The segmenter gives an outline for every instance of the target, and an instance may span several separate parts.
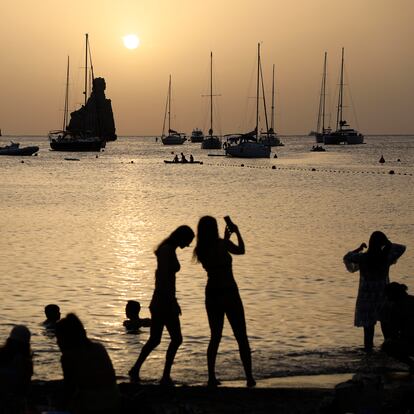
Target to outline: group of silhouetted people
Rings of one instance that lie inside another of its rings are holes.
[[[155,275],[155,287],[149,307],[152,318],[140,318],[140,302],[133,300],[128,301],[125,310],[127,318],[124,322],[125,328],[131,332],[137,331],[142,327],[150,327],[150,334],[129,374],[131,381],[139,382],[141,368],[148,356],[159,345],[165,326],[170,337],[164,368],[160,383],[164,385],[173,385],[171,371],[176,353],[183,340],[180,322],[181,309],[176,297],[176,276],[181,267],[175,251],[188,247],[196,236],[196,245],[193,252],[193,259],[202,265],[208,275],[205,291],[205,304],[210,330],[210,339],[207,351],[208,385],[214,388],[220,384],[215,372],[216,359],[226,317],[230,324],[239,347],[240,357],[244,368],[247,387],[256,385],[252,372],[251,352],[248,339],[243,305],[233,273],[232,256],[245,254],[245,245],[238,227],[227,217],[224,237],[220,238],[217,220],[210,216],[204,216],[198,221],[197,234],[187,225],[180,226],[155,248],[157,264]],[[383,351],[408,365],[411,372],[414,372],[414,362],[411,358],[414,354],[414,296],[408,295],[407,286],[389,280],[389,269],[406,250],[405,246],[391,242],[383,232],[376,231],[371,234],[368,246],[364,243],[354,250],[347,253],[343,259],[347,269],[351,272],[359,271],[360,276],[355,311],[355,325],[364,329],[364,350],[370,353],[373,349],[375,325],[379,320],[384,337]],[[114,368],[105,347],[98,342],[90,340],[82,323],[75,314],[70,313],[61,319],[60,308],[55,304],[48,304],[44,310],[47,319],[43,323],[44,327],[54,332],[61,354],[61,362],[67,399],[67,407],[74,413],[119,413],[119,397]],[[18,325],[12,328],[9,337],[0,349],[0,397],[2,413],[23,413],[26,396],[33,372],[33,363],[30,345],[30,331],[26,326]],[[233,233],[236,237],[235,241],[230,240]]]
[[[243,306],[236,283],[233,276],[231,254],[244,254],[245,250],[244,243],[238,227],[234,224],[227,224],[223,238],[219,238],[218,225],[216,219],[210,216],[204,216],[199,220],[197,232],[197,242],[194,252],[194,257],[206,270],[208,279],[206,289],[205,303],[210,327],[211,337],[207,352],[208,368],[208,384],[213,387],[221,384],[215,374],[215,365],[217,353],[223,330],[224,316],[228,318],[239,346],[240,354],[246,376],[247,386],[254,386],[255,382],[252,373],[251,353],[248,340]],[[184,248],[190,245],[195,236],[194,231],[189,227],[184,225],[179,227],[160,243],[155,252],[157,260],[157,267],[155,275],[155,287],[150,306],[151,320],[150,337],[143,347],[137,361],[128,373],[132,381],[139,381],[141,367],[150,353],[159,345],[164,327],[166,328],[170,336],[170,342],[167,351],[164,369],[160,384],[168,385],[172,384],[171,369],[175,355],[182,342],[180,319],[181,309],[176,298],[176,273],[181,269],[176,253],[177,248]],[[233,232],[237,238],[237,244],[231,241],[230,237]]]

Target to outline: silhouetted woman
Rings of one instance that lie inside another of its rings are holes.
[[[405,246],[392,243],[382,231],[374,231],[370,237],[367,252],[362,252],[367,246],[364,242],[356,249],[347,253],[343,259],[346,267],[348,271],[353,272],[360,271],[359,287],[356,304],[354,325],[360,327],[364,327],[364,348],[366,352],[371,352],[373,348],[374,332],[376,322],[382,320],[381,314],[382,314],[385,301],[385,287],[389,282],[389,269],[405,251]],[[387,336],[387,328],[385,324],[381,324],[385,339]]]
[[[61,359],[67,403],[73,414],[115,414],[119,412],[119,397],[114,368],[105,347],[101,343],[89,340],[82,323],[75,314],[69,313],[66,317],[57,322],[55,331],[58,345],[62,353]]]
[[[218,227],[216,219],[210,216],[203,216],[198,223],[197,244],[194,250],[194,256],[202,265],[207,272],[208,279],[205,294],[205,302],[211,334],[210,342],[207,351],[209,386],[216,386],[220,384],[215,374],[215,366],[218,349],[221,340],[225,315],[227,317],[239,346],[239,350],[245,373],[248,386],[255,386],[255,381],[252,374],[251,352],[248,339],[243,305],[239,293],[238,287],[233,276],[232,263],[232,254],[245,254],[245,248],[243,239],[237,226],[232,223],[230,228],[227,224],[224,235],[224,239],[220,238],[218,232]],[[233,231],[237,237],[237,245],[229,239]]]
[[[6,414],[18,414],[26,412],[26,399],[28,392],[33,371],[32,353],[30,346],[30,340],[31,334],[28,328],[23,325],[15,325],[12,329],[4,345],[0,349],[0,412]]]
[[[132,381],[139,381],[140,368],[148,356],[160,343],[164,327],[166,327],[170,336],[171,340],[167,350],[165,365],[163,375],[161,381],[161,385],[173,385],[170,375],[175,356],[178,349],[182,342],[182,338],[179,315],[181,314],[181,310],[176,298],[176,274],[180,269],[180,264],[177,258],[176,251],[178,247],[183,248],[189,246],[194,238],[194,232],[189,226],[183,225],[172,232],[169,237],[162,241],[155,251],[157,262],[157,267],[155,275],[155,288],[150,305],[151,318],[150,337],[142,349],[137,361],[129,372],[129,375]]]

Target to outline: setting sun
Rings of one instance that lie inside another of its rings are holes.
[[[140,42],[139,38],[134,34],[131,34],[124,36],[123,39],[124,46],[129,49],[135,49],[139,46]]]

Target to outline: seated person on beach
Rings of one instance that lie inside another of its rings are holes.
[[[98,413],[103,414],[119,414],[119,393],[116,381],[115,371],[110,358],[104,346],[100,343],[89,339],[82,323],[75,314],[70,313],[56,324],[56,333],[57,343],[61,351],[61,363],[64,379],[65,396],[67,409],[74,414]]]
[[[133,300],[129,300],[126,305],[125,309],[126,317],[129,318],[122,323],[128,331],[135,331],[142,327],[149,327],[151,324],[151,318],[140,318],[139,314],[140,312],[141,306],[139,302]]]
[[[26,413],[25,407],[30,384],[33,373],[33,363],[30,342],[31,333],[27,327],[23,325],[18,325],[13,327],[5,344],[0,349],[0,413],[6,413],[21,414]]]
[[[390,327],[390,336],[387,338],[382,346],[382,350],[391,356],[408,365],[411,373],[414,373],[414,360],[410,357],[414,357],[414,296],[408,294],[406,285],[393,282],[385,286],[385,293],[388,299],[392,304],[389,317]]]
[[[43,323],[44,327],[47,329],[55,329],[56,325],[56,324],[60,319],[61,315],[59,306],[55,304],[49,304],[45,306],[44,310],[46,318],[46,319]]]

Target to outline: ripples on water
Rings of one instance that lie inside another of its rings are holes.
[[[358,275],[347,273],[342,263],[342,254],[366,240],[374,229],[382,229],[392,240],[408,245],[408,251],[391,270],[391,279],[405,282],[414,293],[412,245],[414,216],[413,177],[414,145],[412,137],[366,137],[366,145],[329,147],[326,153],[308,152],[314,141],[309,137],[285,137],[285,147],[273,149],[279,157],[268,160],[245,160],[210,157],[195,144],[187,143],[180,147],[165,147],[150,138],[121,138],[108,146],[97,158],[95,154],[76,154],[80,161],[64,161],[66,154],[49,151],[46,138],[25,137],[21,143],[41,145],[39,156],[27,158],[1,157],[0,214],[1,235],[0,246],[1,338],[5,339],[13,323],[26,323],[32,331],[36,379],[60,378],[59,354],[54,338],[46,335],[41,325],[45,303],[59,303],[63,314],[74,310],[86,325],[89,336],[105,343],[120,377],[125,376],[149,335],[146,328],[138,335],[125,334],[122,324],[127,299],[139,299],[142,305],[142,316],[147,316],[154,283],[155,258],[153,252],[154,247],[177,226],[186,223],[195,228],[200,216],[208,214],[218,217],[223,231],[225,223],[219,219],[228,213],[238,225],[245,239],[247,255],[234,257],[234,271],[244,303],[256,374],[260,377],[351,371],[363,361],[359,348],[362,342],[362,330],[353,327],[353,312],[358,280]],[[178,252],[182,267],[177,279],[177,294],[183,311],[182,322],[184,342],[178,353],[172,373],[179,381],[202,382],[206,379],[206,351],[209,334],[204,305],[205,272],[191,259],[192,249]],[[226,325],[217,363],[218,375],[223,378],[241,378],[242,374],[236,344],[228,325]],[[166,334],[159,349],[152,353],[142,370],[143,378],[159,378],[168,342]],[[174,150],[204,161],[204,165],[164,165],[163,159],[171,159]],[[382,153],[387,161],[383,166],[377,163]],[[387,174],[392,168],[397,174]]]

